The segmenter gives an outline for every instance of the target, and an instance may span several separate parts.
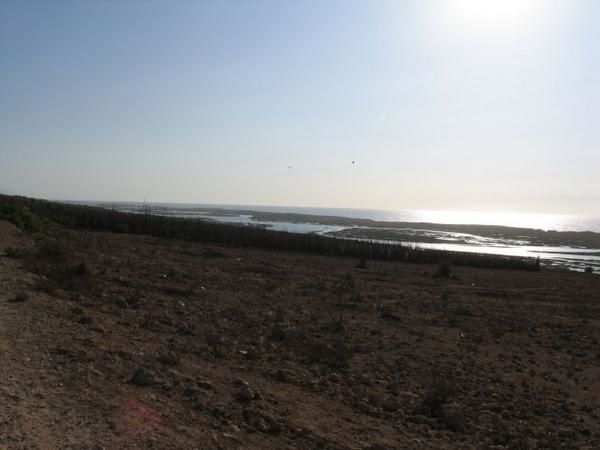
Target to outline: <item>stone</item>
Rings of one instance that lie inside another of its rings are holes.
[[[157,359],[162,364],[166,366],[175,366],[178,364],[178,360],[176,356],[164,354],[165,355],[159,355]]]
[[[201,389],[207,390],[211,390],[214,389],[214,384],[213,386],[212,382],[206,380],[202,380],[197,382],[197,386]]]
[[[154,376],[152,372],[142,367],[141,367],[136,370],[130,381],[132,384],[143,387],[149,386],[154,383]]]
[[[394,412],[398,410],[401,406],[400,402],[396,399],[392,397],[387,397],[389,398],[384,399],[381,405],[383,409],[384,410],[388,412]]]
[[[255,394],[247,382],[243,382],[241,385],[237,395],[238,400],[239,400],[243,402],[248,402],[252,401],[255,397]]]

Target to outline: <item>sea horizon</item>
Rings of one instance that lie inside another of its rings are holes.
[[[523,228],[546,231],[577,232],[589,232],[600,233],[600,215],[586,214],[574,214],[507,212],[502,212],[450,209],[402,209],[368,208],[320,207],[247,204],[172,202],[130,201],[92,201],[58,200],[62,202],[81,204],[98,205],[141,206],[145,204],[151,207],[160,207],[186,210],[203,208],[236,211],[261,212],[338,217],[353,219],[363,219],[386,222],[429,223],[447,225],[484,225]]]

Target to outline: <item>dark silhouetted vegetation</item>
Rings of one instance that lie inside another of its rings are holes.
[[[14,303],[22,303],[28,300],[29,299],[29,295],[27,292],[23,291],[19,291],[13,298],[9,299],[9,302]]]
[[[10,258],[19,258],[23,255],[23,251],[19,249],[12,247],[6,247],[5,250],[5,255]]]
[[[45,223],[42,219],[32,212],[25,204],[23,200],[13,197],[2,196],[0,199],[0,220],[5,220],[12,223],[21,229],[30,232],[36,232],[44,230]]]
[[[49,221],[68,227],[110,232],[138,234],[170,239],[179,239],[209,243],[229,247],[249,247],[287,251],[296,251],[335,256],[343,256],[375,260],[397,260],[415,263],[437,264],[444,263],[460,266],[530,270],[539,270],[539,260],[525,258],[457,252],[409,247],[397,244],[336,238],[312,234],[304,234],[270,230],[260,227],[226,224],[205,220],[152,215],[149,209],[145,208],[138,213],[130,213],[96,207],[61,203],[21,197],[0,196],[0,203],[3,213],[3,218],[21,223],[22,229],[36,229],[35,223],[42,224]],[[9,211],[20,211],[13,214]]]
[[[437,269],[434,273],[434,277],[447,278],[451,278],[452,276],[451,267],[449,263],[447,262],[443,262],[441,263],[440,263]]]
[[[62,262],[70,258],[72,251],[70,248],[68,248],[64,242],[56,239],[42,239],[37,244],[37,253],[40,258],[51,261]]]
[[[368,267],[366,258],[361,258],[358,263],[357,262],[356,268],[361,269],[367,269]]]
[[[446,403],[452,400],[457,395],[457,390],[452,378],[446,374],[446,376],[439,375],[435,377],[427,388],[418,411],[420,413],[430,417],[439,417],[442,413],[442,409]]]

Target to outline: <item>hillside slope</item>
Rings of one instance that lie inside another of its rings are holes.
[[[45,235],[27,236],[5,221],[0,224],[0,448],[372,448],[596,448],[600,441],[600,277],[587,274],[523,272],[461,268],[435,277],[436,267],[388,262],[370,262],[358,269],[356,260],[271,251],[227,249],[175,240],[51,228]]]

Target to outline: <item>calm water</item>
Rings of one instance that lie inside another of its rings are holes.
[[[380,221],[421,222],[446,224],[496,225],[558,231],[587,231],[600,232],[600,217],[581,215],[537,214],[523,213],[502,213],[466,211],[406,210],[352,209],[342,208],[323,208],[264,206],[260,205],[178,204],[157,203],[156,206],[177,210],[183,213],[190,209],[205,208],[213,208],[282,213],[293,213],[311,215],[337,216],[351,218],[370,219]]]
[[[478,212],[464,211],[418,211],[408,210],[402,211],[355,209],[230,205],[174,204],[152,204],[152,212],[156,214],[205,219],[235,224],[260,226],[275,230],[292,232],[325,234],[339,231],[352,227],[327,225],[316,223],[304,223],[277,221],[261,221],[253,219],[252,214],[239,214],[239,210],[344,217],[396,222],[422,222],[442,224],[490,225],[562,231],[587,231],[600,232],[600,217],[564,215]],[[403,230],[414,232],[414,236],[424,236],[441,242],[413,242],[406,240],[392,242],[451,251],[471,252],[528,257],[539,257],[548,264],[567,267],[573,270],[581,271],[591,266],[596,272],[600,272],[600,249],[590,248],[574,248],[566,246],[536,246],[525,240],[494,238],[450,231],[413,229]],[[138,210],[141,204],[128,203],[102,204],[101,205],[127,211]],[[216,215],[207,210],[214,208],[232,210],[231,214]],[[455,240],[461,243],[448,242]]]

